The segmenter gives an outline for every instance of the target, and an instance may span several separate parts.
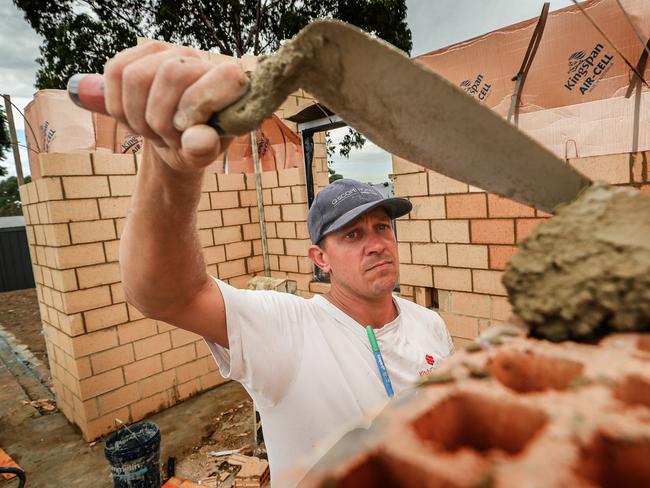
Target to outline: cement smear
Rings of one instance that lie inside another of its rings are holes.
[[[532,336],[556,341],[565,340],[589,340],[611,332],[650,331],[650,196],[637,191],[611,187],[603,183],[597,183],[585,191],[572,203],[559,208],[556,216],[541,224],[520,246],[520,252],[509,261],[503,280],[515,312],[530,326]]]

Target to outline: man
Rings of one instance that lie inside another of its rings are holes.
[[[293,295],[271,292],[238,290],[207,275],[195,226],[203,170],[229,142],[204,123],[213,114],[241,97],[247,89],[247,76],[235,64],[212,65],[199,59],[191,50],[152,43],[120,52],[105,66],[105,103],[109,113],[145,137],[145,147],[130,211],[122,237],[120,253],[124,290],[129,301],[147,316],[205,336],[223,375],[241,382],[252,396],[261,414],[273,478],[327,437],[367,415],[371,415],[387,402],[389,389],[379,372],[364,326],[373,326],[393,390],[398,392],[413,384],[420,375],[452,352],[453,346],[443,322],[436,313],[392,295],[398,276],[397,245],[391,221],[411,210],[411,203],[401,198],[384,199],[371,186],[351,180],[339,180],[319,193],[309,213],[308,226],[313,244],[307,250],[314,263],[331,276],[331,292],[308,300]]]

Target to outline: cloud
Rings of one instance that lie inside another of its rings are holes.
[[[0,17],[2,21],[2,29],[0,29],[0,92],[9,94],[15,97],[31,97],[34,91],[35,73],[39,66],[35,60],[39,55],[40,38],[23,18],[22,12],[9,0],[0,0]]]

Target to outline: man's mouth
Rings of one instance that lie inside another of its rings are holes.
[[[387,265],[392,264],[392,261],[384,260],[383,260],[376,263],[367,269],[367,271],[379,269],[384,267]]]

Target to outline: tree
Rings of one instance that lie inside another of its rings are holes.
[[[12,176],[0,181],[0,216],[17,215],[22,215],[22,206],[19,193],[17,177]],[[31,182],[31,177],[28,175],[25,179],[25,183]]]
[[[290,38],[311,21],[318,18],[335,18],[351,23],[390,42],[408,53],[412,47],[411,34],[406,22],[406,0],[117,0],[60,0],[56,2],[44,2],[40,0],[14,0],[15,5],[23,11],[26,19],[32,27],[44,40],[41,46],[36,83],[37,88],[63,88],[74,73],[102,72],[105,61],[119,51],[135,44],[138,36],[147,37],[240,57],[244,54],[267,54],[276,50],[283,39]],[[352,129],[340,147],[341,154],[347,156],[352,148],[362,147],[365,139]]]
[[[9,133],[8,129],[6,116],[4,110],[2,106],[0,106],[0,161],[4,161],[7,157],[7,153],[11,148],[11,142]],[[0,176],[6,176],[6,169],[0,166]]]

